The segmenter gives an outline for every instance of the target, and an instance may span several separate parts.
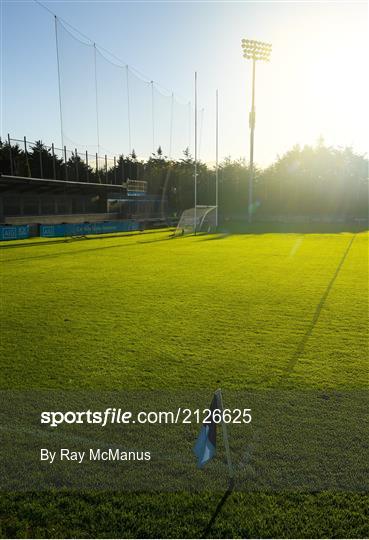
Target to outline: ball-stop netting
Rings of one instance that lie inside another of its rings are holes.
[[[191,150],[191,136],[193,109],[190,102],[186,102],[171,92],[165,90],[155,82],[146,78],[135,69],[123,63],[109,52],[83,37],[57,19],[55,20],[56,29],[58,60],[58,73],[60,92],[60,112],[62,125],[63,145],[86,149],[92,156],[117,155],[131,155],[133,151],[138,160],[146,160],[160,148],[163,156],[174,159],[181,159],[185,150]]]

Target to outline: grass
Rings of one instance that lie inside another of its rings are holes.
[[[368,233],[312,234],[264,234],[203,236],[168,239],[168,231],[133,234],[66,242],[24,241],[1,245],[2,276],[1,389],[131,390],[138,389],[195,389],[210,393],[217,387],[232,390],[356,391],[368,389]],[[2,501],[2,536],[70,536],[197,537],[203,534],[224,537],[250,536],[273,537],[327,536],[332,537],[365,537],[368,533],[368,494],[327,492],[314,494],[233,493],[224,502],[215,519],[211,520],[223,493],[132,494],[128,497],[114,493],[86,494],[4,494]]]

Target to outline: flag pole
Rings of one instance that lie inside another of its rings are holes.
[[[219,181],[218,174],[219,176],[218,168],[218,164],[219,158],[218,160],[219,132],[219,122],[218,101],[218,88],[216,91],[216,167],[215,171],[216,187],[216,227],[218,230],[218,185]]]
[[[194,81],[195,85],[194,87],[195,93],[195,114],[194,125],[195,129],[194,138],[194,233],[196,236],[197,230],[197,72],[195,72],[195,77]]]
[[[227,425],[224,421],[223,417],[223,413],[224,409],[221,389],[218,389],[215,393],[217,397],[219,406],[221,410],[222,416],[222,425],[223,439],[225,450],[228,468],[229,476],[229,489],[232,489],[234,485],[234,471],[231,456],[229,444],[229,439],[228,434]]]

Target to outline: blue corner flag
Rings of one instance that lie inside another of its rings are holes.
[[[210,407],[211,413],[211,419],[209,423],[204,423],[201,428],[199,435],[195,444],[193,448],[194,453],[198,459],[197,466],[201,468],[209,461],[213,458],[216,452],[216,428],[217,424],[213,421],[213,411],[218,408],[218,399],[216,394],[214,394]]]

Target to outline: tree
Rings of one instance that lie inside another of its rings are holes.
[[[49,148],[40,140],[31,147],[31,151],[28,155],[28,159],[31,175],[33,177],[51,179],[59,177],[60,170],[62,161],[55,156],[53,156]]]
[[[78,153],[74,152],[69,159],[67,163],[68,177],[69,180],[73,180],[81,182],[94,181],[99,181],[95,172],[81,157]],[[101,170],[99,174],[102,174]]]
[[[18,144],[12,145],[7,142],[0,141],[0,172],[3,174],[19,176],[29,176],[26,157],[24,153],[21,149]]]
[[[333,148],[325,145],[322,138],[313,146],[294,146],[271,165],[263,170],[255,168],[254,185],[255,219],[266,220],[298,218],[319,220],[328,218],[333,220],[357,218],[366,218],[368,214],[368,160],[366,156],[355,153],[351,148]],[[129,180],[147,180],[148,193],[161,199],[169,214],[180,215],[182,211],[194,206],[194,161],[188,148],[184,150],[182,159],[173,160],[164,155],[161,146],[145,161],[138,160],[135,150],[129,155],[119,157],[106,171],[104,167],[97,171],[90,167],[80,155],[74,152],[65,164],[41,141],[37,141],[27,153],[17,144],[11,145],[0,140],[0,173],[39,177],[85,181],[117,183],[121,184]],[[250,176],[249,166],[244,159],[235,160],[227,156],[219,166],[219,215],[226,219],[246,219],[248,204],[248,183]],[[197,162],[197,203],[201,205],[215,205],[215,171],[205,163]]]

